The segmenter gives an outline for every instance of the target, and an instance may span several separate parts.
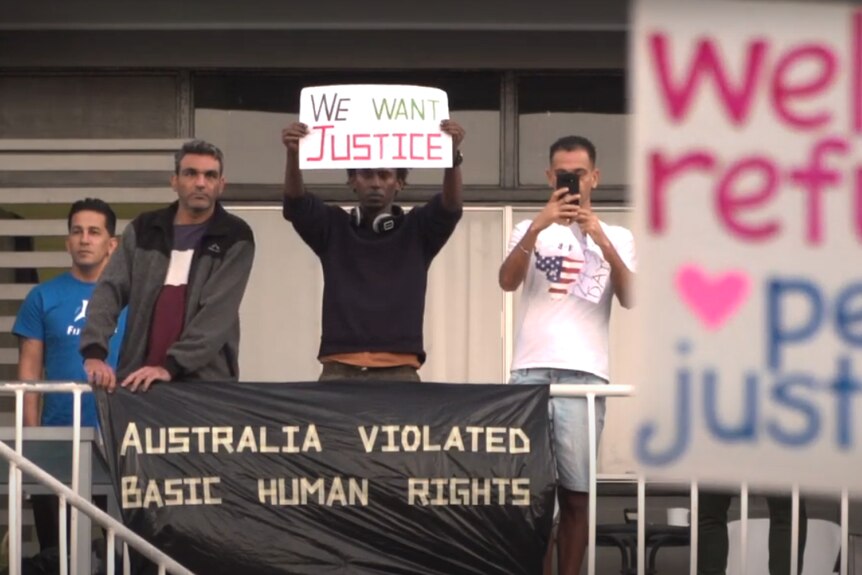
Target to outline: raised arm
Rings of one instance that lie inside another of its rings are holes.
[[[539,233],[554,223],[566,223],[567,219],[574,218],[577,212],[577,206],[573,204],[574,198],[568,194],[568,188],[562,188],[553,192],[549,200],[541,211],[522,234],[516,230],[520,236],[513,234],[510,243],[509,253],[500,268],[498,278],[500,287],[505,291],[515,291],[520,285],[526,276],[529,264]]]
[[[604,258],[609,264],[611,271],[610,275],[611,287],[621,306],[627,309],[634,307],[634,284],[635,272],[628,267],[625,260],[608,237],[601,225],[599,219],[589,207],[581,207],[575,219],[584,234],[588,234],[601,250]],[[625,244],[627,253],[625,254],[629,261],[633,261],[634,246],[632,238]]]
[[[303,138],[308,135],[308,127],[304,124],[299,122],[295,122],[282,130],[282,141],[286,149],[286,164],[285,169],[284,198],[289,199],[299,198],[305,193],[304,184],[301,171],[299,167],[299,141]]]
[[[630,270],[614,246],[609,241],[605,244],[599,244],[604,256],[611,268],[611,275],[610,277],[613,290],[620,304],[627,309],[634,307],[634,283],[635,275],[634,271]]]
[[[463,203],[462,187],[462,176],[459,161],[458,165],[445,169],[444,173],[442,198],[444,207],[450,211],[456,211],[460,209]],[[452,120],[442,120],[440,127],[441,131],[452,137],[453,154],[457,159],[459,156],[459,147],[465,136],[465,131],[458,123]]]

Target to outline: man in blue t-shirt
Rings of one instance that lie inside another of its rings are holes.
[[[87,382],[87,376],[83,368],[83,359],[79,352],[79,338],[85,322],[88,304],[95,285],[116,246],[116,216],[110,206],[102,200],[88,198],[72,204],[67,220],[68,232],[66,247],[72,259],[71,270],[32,289],[21,306],[12,331],[19,339],[18,379],[24,381],[38,381]],[[73,397],[71,393],[51,393],[47,394],[27,393],[24,399],[24,426],[71,426],[73,422]],[[54,527],[42,528],[51,513],[45,513],[45,521],[39,521],[41,505],[56,506],[56,497],[33,497],[32,501],[40,543],[43,549],[56,544],[58,533]],[[97,427],[99,423],[93,393],[84,393],[81,399],[81,425]],[[115,367],[125,325],[125,311],[112,340],[109,361]]]

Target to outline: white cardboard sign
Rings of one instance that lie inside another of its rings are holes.
[[[451,167],[453,161],[451,137],[440,131],[440,121],[449,118],[447,93],[437,88],[401,85],[334,85],[303,88],[300,97],[300,121],[307,125],[310,133],[300,141],[300,169],[428,167],[429,168]]]
[[[637,462],[648,477],[781,487],[797,484],[815,490],[862,487],[862,404],[862,134],[862,11],[849,6],[821,3],[642,0],[636,3],[630,65],[633,75],[634,116],[632,181],[639,254],[637,321],[639,325],[638,412],[634,450]]]

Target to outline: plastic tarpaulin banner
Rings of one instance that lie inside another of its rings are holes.
[[[98,393],[98,404],[108,458],[125,524],[196,573],[316,574],[534,575],[540,571],[553,519],[554,469],[549,437],[548,386],[471,385],[334,382],[274,384],[177,383],[156,385],[144,395],[119,390],[113,394]]]

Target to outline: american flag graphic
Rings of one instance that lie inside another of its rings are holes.
[[[543,257],[536,251],[536,267],[538,271],[544,272],[550,284],[549,289],[552,299],[560,299],[566,296],[569,290],[569,285],[575,282],[584,262],[570,255],[564,256],[551,256]]]

